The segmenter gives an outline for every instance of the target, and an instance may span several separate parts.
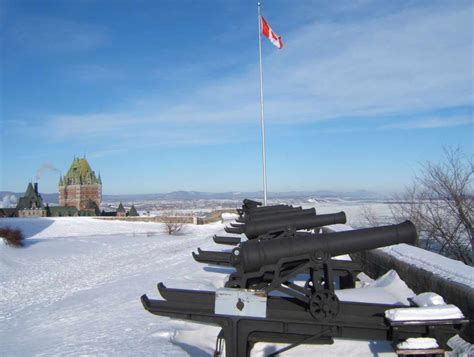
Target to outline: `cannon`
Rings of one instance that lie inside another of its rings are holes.
[[[291,213],[292,212],[301,211],[303,207],[281,206],[267,206],[273,208],[269,210],[260,210],[250,211],[242,215],[236,219],[236,222],[243,223],[247,221],[259,217],[257,218],[269,217],[275,214]],[[266,208],[268,207],[263,207]]]
[[[461,331],[469,321],[463,318],[440,321],[408,322],[392,323],[385,318],[385,311],[402,306],[370,303],[340,301],[335,293],[332,276],[333,256],[401,243],[413,243],[418,236],[412,222],[407,221],[402,224],[320,235],[316,238],[307,236],[296,239],[284,237],[268,240],[246,241],[232,251],[232,262],[237,270],[230,277],[225,287],[214,292],[167,288],[163,283],[158,283],[158,290],[164,300],[151,300],[145,294],[140,298],[144,308],[152,314],[217,325],[222,328],[216,346],[221,346],[224,339],[226,355],[230,357],[249,357],[253,343],[263,341],[286,343],[291,344],[275,354],[304,343],[331,344],[334,337],[367,340],[387,340],[396,343],[409,337],[435,337],[443,348],[448,339]],[[302,275],[308,280],[302,285],[296,278]],[[217,347],[217,356],[221,348]]]
[[[192,253],[195,260],[199,262],[217,265],[231,266],[235,267],[237,271],[231,275],[225,287],[255,288],[262,289],[268,286],[277,272],[292,270],[297,266],[305,272],[310,268],[314,271],[318,270],[318,274],[322,279],[323,270],[321,266],[312,264],[316,258],[312,255],[323,256],[336,274],[340,286],[344,288],[354,287],[356,274],[360,272],[360,268],[352,262],[339,261],[329,259],[335,256],[357,252],[400,243],[413,243],[417,236],[415,228],[412,223],[407,221],[402,224],[333,233],[318,234],[302,232],[294,232],[283,233],[272,239],[250,240],[242,243],[230,252],[215,252],[198,250],[198,254]]]
[[[242,211],[242,215],[253,215],[268,214],[268,213],[277,211],[282,210],[291,210],[295,208],[293,207],[288,205],[284,205],[282,204],[280,205],[276,205],[260,207],[254,207],[246,209],[243,208],[241,211]]]
[[[301,207],[297,207],[289,211],[283,210],[276,211],[268,214],[260,215],[248,215],[243,218],[238,220],[237,222],[245,224],[252,222],[262,221],[269,220],[277,220],[295,217],[304,216],[315,216],[316,212],[315,208],[305,209],[301,209]]]
[[[244,212],[249,210],[250,209],[262,206],[262,202],[252,200],[248,199],[244,199],[243,201],[242,208],[237,210],[240,216],[241,215],[244,213]]]
[[[310,252],[315,252],[331,256],[353,253],[401,243],[414,243],[417,237],[416,228],[409,220],[401,224],[347,231],[340,232],[319,234],[316,240],[310,233],[304,233],[300,234],[297,240],[286,237],[274,239],[270,241],[262,240],[264,241],[251,240],[241,243],[240,247],[233,249],[233,255],[234,265],[241,265],[243,272],[258,271],[262,266],[276,263],[283,258],[288,259],[301,256]]]
[[[292,206],[290,206],[281,204],[277,205],[267,206],[263,206],[256,204],[249,203],[244,200],[244,204],[243,204],[241,209],[237,209],[238,212],[240,216],[251,213],[259,212],[263,212],[287,208]],[[257,201],[253,201],[251,202],[255,202]]]
[[[262,202],[257,201],[249,199],[244,199],[243,202],[243,207],[250,209],[251,208],[260,207],[262,206]]]
[[[269,220],[250,222],[244,226],[238,227],[225,227],[224,230],[228,233],[240,234],[244,233],[248,239],[254,239],[261,235],[271,231],[283,231],[289,228],[297,230],[304,229],[310,229],[323,226],[341,223],[346,223],[346,216],[344,212],[340,212],[333,214],[326,214],[314,216],[310,215],[297,216],[275,220]]]

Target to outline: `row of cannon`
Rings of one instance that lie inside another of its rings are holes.
[[[314,343],[331,343],[334,337],[362,339],[382,339],[395,341],[408,337],[423,337],[436,335],[439,341],[443,344],[464,325],[462,321],[442,326],[426,324],[421,327],[415,323],[395,327],[384,319],[384,312],[394,307],[390,305],[339,301],[335,290],[354,288],[360,268],[355,262],[335,259],[338,256],[402,243],[413,244],[417,239],[416,227],[409,221],[398,224],[369,228],[328,233],[322,232],[321,227],[346,223],[346,213],[318,214],[314,208],[307,209],[282,204],[264,207],[260,202],[246,199],[238,210],[238,218],[223,230],[232,235],[212,237],[215,243],[235,246],[229,251],[209,251],[198,249],[197,253],[192,253],[195,260],[204,264],[229,266],[232,270],[223,288],[215,292],[175,289],[168,289],[163,283],[158,284],[158,289],[164,300],[150,300],[146,295],[142,295],[143,306],[153,314],[219,325],[223,328],[219,336],[215,355],[219,356],[225,344],[226,356],[248,356],[255,341],[287,342],[295,346],[309,339]]]

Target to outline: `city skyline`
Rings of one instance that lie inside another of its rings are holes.
[[[259,95],[257,17],[256,1],[217,2],[121,1],[112,4],[104,1],[48,1],[42,2],[6,0],[0,6],[0,18],[3,25],[2,40],[0,191],[22,192],[40,168],[44,168],[40,182],[41,192],[56,192],[60,170],[64,175],[74,157],[86,156],[95,172],[101,174],[104,184],[104,194],[136,194],[188,190],[209,192],[258,191],[262,190]],[[414,2],[350,1],[331,3],[316,1],[273,1],[263,3],[263,16],[282,38],[285,48],[278,50],[265,40],[263,44],[265,106],[266,111],[268,192],[335,190],[364,190],[387,192],[400,190],[412,180],[422,162],[442,160],[444,147],[460,147],[468,156],[473,154],[473,5],[470,1],[442,2],[424,1]]]

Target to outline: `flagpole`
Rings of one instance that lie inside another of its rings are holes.
[[[267,206],[267,186],[266,163],[265,133],[264,112],[263,85],[263,74],[262,65],[261,32],[262,32],[261,25],[261,3],[259,2],[257,3],[258,11],[258,27],[259,35],[258,33],[259,43],[259,58],[260,80],[260,97],[261,119],[262,145],[262,151],[263,173],[263,184],[264,202],[264,206]]]

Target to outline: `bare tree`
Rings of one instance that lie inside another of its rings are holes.
[[[183,227],[183,223],[173,222],[165,222],[166,229],[168,234],[171,235],[177,234],[177,233],[181,231]]]
[[[428,162],[422,165],[420,175],[416,177],[413,184],[400,196],[396,197],[398,202],[392,206],[392,212],[396,220],[405,219],[411,219],[418,228],[421,239],[418,244],[424,248],[438,251],[442,254],[459,260],[472,266],[474,262],[474,244],[473,213],[474,203],[472,185],[474,166],[472,158],[464,154],[460,148],[454,149],[444,149],[445,161],[441,163]]]
[[[177,234],[179,232],[183,230],[184,224],[177,215],[176,212],[168,211],[166,211],[162,213],[163,219],[164,224],[165,222],[165,229],[168,234],[171,235]]]
[[[363,204],[361,213],[363,218],[364,218],[369,226],[374,227],[379,226],[381,225],[380,220],[376,212],[372,209],[370,205],[364,205]]]

